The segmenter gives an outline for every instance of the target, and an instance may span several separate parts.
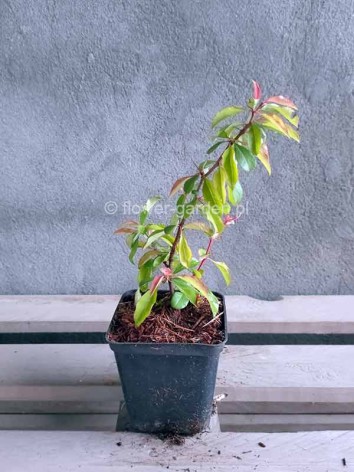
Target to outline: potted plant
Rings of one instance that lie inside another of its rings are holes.
[[[230,272],[225,262],[213,260],[212,247],[222,236],[226,228],[238,219],[231,211],[242,199],[243,191],[240,182],[240,169],[248,172],[255,169],[258,160],[271,173],[266,134],[271,131],[299,142],[297,108],[291,100],[282,96],[273,96],[262,101],[260,85],[253,80],[253,95],[245,107],[232,105],[220,110],[212,119],[213,144],[207,151],[207,157],[184,177],[178,178],[171,188],[170,197],[176,198],[174,214],[165,224],[149,221],[151,210],[160,198],[150,198],[140,213],[138,220],[128,220],[114,232],[125,235],[130,250],[129,259],[133,264],[139,251],[137,266],[138,289],[123,293],[106,335],[107,340],[115,355],[131,425],[134,430],[148,432],[170,432],[182,434],[194,434],[204,429],[210,418],[219,356],[227,340],[226,306],[222,295],[211,290],[204,282],[204,271],[208,264],[214,264],[220,271],[226,283],[230,284]],[[199,249],[197,257],[189,242],[190,231],[198,231],[207,237],[206,246]],[[216,150],[218,158],[211,158]],[[165,283],[169,290],[161,289]]]

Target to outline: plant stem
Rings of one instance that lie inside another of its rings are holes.
[[[206,178],[215,170],[220,166],[224,152],[231,146],[244,134],[245,134],[252,124],[254,116],[263,103],[261,103],[257,108],[251,111],[251,115],[248,121],[244,126],[234,138],[230,139],[227,146],[209,170],[205,173],[201,173],[200,180],[197,189],[197,194],[198,194],[203,184],[204,179]],[[172,246],[170,252],[167,264],[167,267],[171,267],[175,253],[177,249],[178,244],[182,235],[183,228],[185,224],[186,218],[182,217],[178,223],[176,235]],[[207,253],[211,250],[212,243],[210,238]],[[169,284],[169,289],[172,296],[173,290],[172,284]],[[203,259],[199,265],[198,269],[204,264],[205,259]]]
[[[213,244],[215,240],[214,238],[210,238],[208,244],[206,251],[205,257],[201,260],[198,267],[197,266],[197,270],[200,270],[204,264],[208,257],[211,252],[211,249]]]

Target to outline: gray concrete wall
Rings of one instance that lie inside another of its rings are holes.
[[[214,112],[222,106],[243,101],[249,93],[251,79],[259,80],[267,94],[288,94],[298,103],[301,115],[301,145],[277,138],[271,147],[273,172],[271,179],[260,165],[252,176],[243,176],[249,215],[226,234],[216,249],[217,258],[224,258],[232,267],[235,279],[227,292],[274,298],[280,294],[354,294],[354,215],[353,116],[354,110],[353,3],[349,0],[226,1],[220,0],[139,1],[41,0],[32,1],[0,0],[1,39],[0,44],[1,267],[0,292],[8,294],[116,293],[135,286],[135,269],[127,262],[124,241],[111,235],[122,219],[123,201],[143,203],[147,195],[165,194],[176,177],[191,172],[194,161],[201,160],[208,145],[209,121]],[[224,285],[218,273],[211,271],[209,277],[213,287],[224,291]],[[117,212],[110,216],[103,207],[109,200],[117,203]]]

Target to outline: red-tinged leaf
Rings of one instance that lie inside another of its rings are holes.
[[[129,234],[135,232],[138,226],[138,224],[136,221],[132,220],[129,220],[125,222],[114,231],[114,234]]]
[[[173,185],[170,192],[170,197],[177,193],[179,190],[183,188],[185,182],[191,178],[193,176],[186,176],[177,180]]]
[[[150,289],[151,294],[153,294],[157,289],[162,282],[164,278],[164,275],[156,275],[153,280],[151,284]]]
[[[294,140],[300,142],[299,133],[287,123],[282,120],[278,115],[274,114],[270,114],[262,114],[260,122],[262,125]]]
[[[253,97],[255,100],[259,100],[261,97],[261,90],[260,86],[257,82],[253,80]]]
[[[275,103],[279,105],[286,106],[295,110],[297,110],[297,107],[290,99],[280,95],[281,96],[275,96],[271,97],[266,100],[265,99],[265,103]]]
[[[291,124],[297,128],[298,128],[299,122],[299,117],[296,112],[296,111],[290,108],[278,105],[273,103],[268,103],[270,104],[265,104],[262,108],[262,112],[271,113],[275,113],[279,114],[287,119]]]
[[[171,278],[171,277],[173,274],[172,270],[170,268],[166,267],[162,267],[160,270],[167,279]]]
[[[139,268],[149,261],[150,261],[160,255],[160,252],[157,250],[155,248],[144,253],[139,260],[138,265]]]
[[[136,230],[132,228],[124,227],[122,227],[115,230],[113,234],[130,234],[135,232]]]
[[[261,148],[258,154],[257,153],[257,157],[267,170],[269,175],[271,175],[271,169],[269,155],[268,147],[265,143],[263,144],[262,144]]]

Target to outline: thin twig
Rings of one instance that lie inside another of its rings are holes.
[[[221,315],[223,315],[223,312],[220,312],[219,314],[207,323],[204,326],[203,324],[203,328],[204,328],[219,318],[220,318]]]
[[[193,326],[192,329],[194,330],[199,324],[203,319],[205,317],[205,313],[204,312],[201,316]]]

